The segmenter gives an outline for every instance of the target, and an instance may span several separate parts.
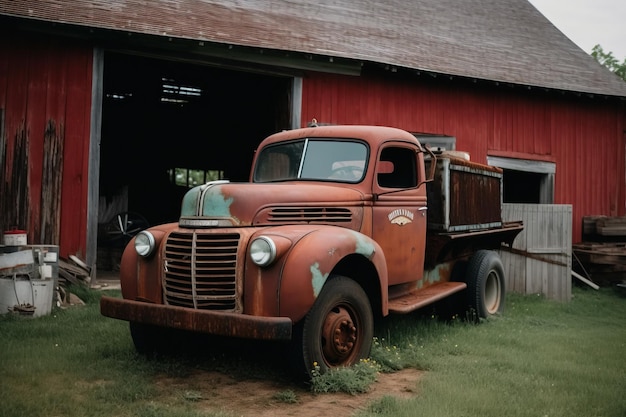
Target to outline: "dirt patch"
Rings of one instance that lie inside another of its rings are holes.
[[[291,416],[310,417],[344,415],[353,415],[357,409],[363,409],[374,400],[387,396],[407,398],[417,395],[418,381],[423,372],[413,369],[406,369],[393,373],[379,375],[377,382],[373,384],[367,393],[356,395],[342,393],[332,394],[313,394],[304,386],[298,386],[284,382],[238,379],[219,372],[196,371],[182,378],[164,378],[159,381],[159,386],[168,392],[175,392],[191,401],[197,401],[200,407],[208,410],[225,412],[236,416],[249,417]],[[277,396],[289,391],[295,394],[295,403],[282,402]]]

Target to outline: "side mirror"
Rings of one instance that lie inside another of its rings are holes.
[[[394,172],[394,166],[393,162],[389,161],[379,161],[378,164],[378,174],[389,174]]]
[[[425,152],[429,154],[424,156],[425,167],[429,171],[427,175],[425,180],[421,182],[418,186],[424,183],[428,183],[433,181],[435,175],[436,169],[436,165],[437,159],[435,155],[428,147],[424,146]]]

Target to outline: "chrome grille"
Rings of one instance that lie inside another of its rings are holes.
[[[177,306],[207,310],[238,311],[236,278],[237,252],[240,234],[194,233],[185,233],[175,232],[170,234],[167,240],[165,250],[164,297],[167,304]]]
[[[275,208],[270,211],[268,218],[268,222],[302,222],[309,223],[314,222],[335,223],[352,222],[352,214],[350,210],[346,208],[336,207],[283,207],[281,208]]]

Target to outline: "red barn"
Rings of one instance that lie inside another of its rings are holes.
[[[626,84],[573,44],[526,0],[413,0],[318,2],[211,1],[67,0],[62,2],[14,0],[0,2],[0,231],[15,227],[27,230],[30,243],[60,244],[61,256],[75,255],[94,265],[99,244],[108,240],[105,224],[120,212],[134,212],[140,220],[153,224],[177,219],[181,195],[191,181],[220,178],[245,181],[254,149],[265,136],[278,130],[303,126],[315,117],[321,123],[390,125],[408,130],[432,145],[467,151],[473,160],[505,168],[505,202],[572,204],[573,210],[573,241],[580,241],[583,215],[625,215]]]

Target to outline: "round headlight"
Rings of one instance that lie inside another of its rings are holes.
[[[252,260],[256,265],[261,266],[266,266],[272,263],[276,258],[276,246],[272,239],[262,236],[253,240],[250,245],[250,256]]]
[[[150,232],[146,231],[141,231],[135,236],[135,240],[134,244],[136,252],[142,257],[146,257],[150,256],[153,252],[155,247],[155,238]]]

